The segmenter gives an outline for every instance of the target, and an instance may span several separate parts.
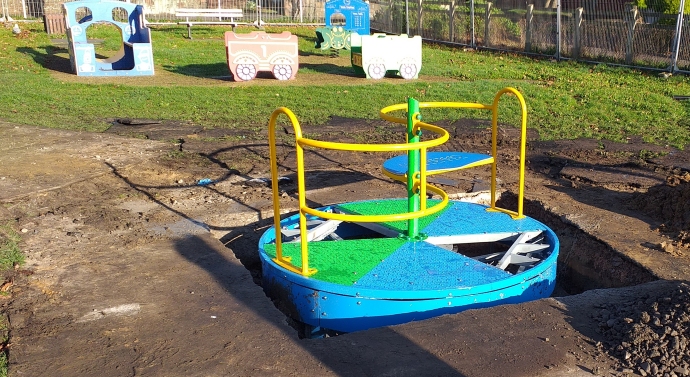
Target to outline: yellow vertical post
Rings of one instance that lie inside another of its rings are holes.
[[[269,141],[271,176],[271,182],[273,198],[274,218],[275,239],[276,245],[276,259],[282,260],[282,236],[280,222],[280,204],[278,186],[277,154],[276,149],[275,125],[277,117],[283,112],[281,107],[272,113],[269,123]]]
[[[521,113],[521,126],[520,147],[519,156],[520,160],[519,171],[519,179],[517,212],[510,215],[516,219],[524,217],[523,212],[525,176],[526,141],[527,111],[526,104],[522,95],[515,89],[511,87],[507,87],[498,92],[495,97],[491,108],[493,113],[492,120],[492,155],[494,159],[492,166],[491,199],[491,208],[495,209],[496,195],[497,161],[497,133],[498,111],[498,104],[501,96],[506,93],[510,93],[515,95],[520,103]]]
[[[309,276],[317,272],[314,268],[309,269],[308,246],[308,242],[306,220],[306,203],[304,161],[304,155],[303,148],[300,142],[302,135],[301,129],[295,115],[288,109],[283,107],[276,110],[272,113],[269,123],[269,143],[271,167],[271,172],[274,213],[274,223],[276,246],[276,258],[273,260],[280,265],[294,272],[298,272],[305,276]],[[294,127],[296,142],[297,168],[297,174],[299,198],[299,222],[301,242],[301,252],[302,265],[299,270],[291,263],[289,257],[283,257],[282,252],[282,238],[280,222],[280,198],[278,186],[279,179],[278,174],[275,129],[276,120],[280,114],[286,114]]]
[[[301,250],[302,268],[301,266],[302,275],[309,275],[308,240],[308,235],[306,214],[305,210],[306,206],[306,194],[304,164],[304,150],[299,141],[302,137],[300,129],[299,135],[296,135],[296,152],[298,176],[299,210],[299,220],[300,234]]]

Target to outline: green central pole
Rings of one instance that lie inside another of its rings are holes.
[[[408,196],[408,212],[415,212],[420,210],[420,197],[419,190],[415,190],[415,177],[420,173],[420,155],[419,150],[408,150],[407,192]],[[413,128],[415,120],[419,119],[419,101],[413,98],[408,98],[407,126],[407,135],[408,143],[415,143],[419,142],[421,132],[415,133]],[[417,238],[419,235],[419,218],[413,218],[408,220],[408,238]]]

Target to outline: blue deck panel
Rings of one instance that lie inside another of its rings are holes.
[[[470,165],[482,162],[488,163],[493,157],[483,154],[463,152],[427,152],[427,174],[433,174],[461,169]],[[400,155],[384,161],[383,168],[394,175],[403,176],[408,172],[408,155]]]
[[[510,273],[459,254],[425,242],[408,242],[398,248],[395,252],[357,281],[357,287],[369,289],[407,291],[441,290],[456,289],[493,283],[511,277]]]
[[[422,229],[422,232],[431,237],[484,234],[497,233],[513,233],[548,229],[545,225],[531,218],[527,217],[516,220],[512,219],[510,215],[500,212],[487,211],[488,206],[480,205],[471,205],[456,201],[450,201],[447,209],[436,219]]]

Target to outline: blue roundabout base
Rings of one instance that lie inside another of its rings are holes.
[[[314,337],[327,332],[344,333],[426,319],[440,315],[504,304],[524,302],[550,296],[554,290],[559,242],[554,232],[545,225],[529,217],[514,219],[505,213],[488,210],[484,205],[451,200],[442,212],[422,218],[423,241],[404,238],[405,222],[379,223],[332,222],[314,217],[308,217],[312,231],[328,228],[328,232],[309,242],[309,264],[319,271],[313,275],[305,276],[292,272],[275,263],[275,228],[268,229],[258,242],[263,271],[262,284],[268,296],[280,302],[281,308],[294,320],[307,326]],[[319,208],[323,211],[366,215],[373,208],[398,205],[407,199],[384,199],[370,201],[345,203]],[[299,224],[299,214],[280,221],[283,238],[283,254],[291,257],[294,265],[300,265],[299,242],[294,236]]]

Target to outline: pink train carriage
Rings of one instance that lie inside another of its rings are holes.
[[[287,31],[272,34],[261,31],[255,31],[248,34],[237,34],[229,30],[225,35],[225,41],[228,65],[235,81],[246,81],[254,79],[259,71],[270,71],[276,79],[281,80],[294,79],[298,69],[298,37]]]

